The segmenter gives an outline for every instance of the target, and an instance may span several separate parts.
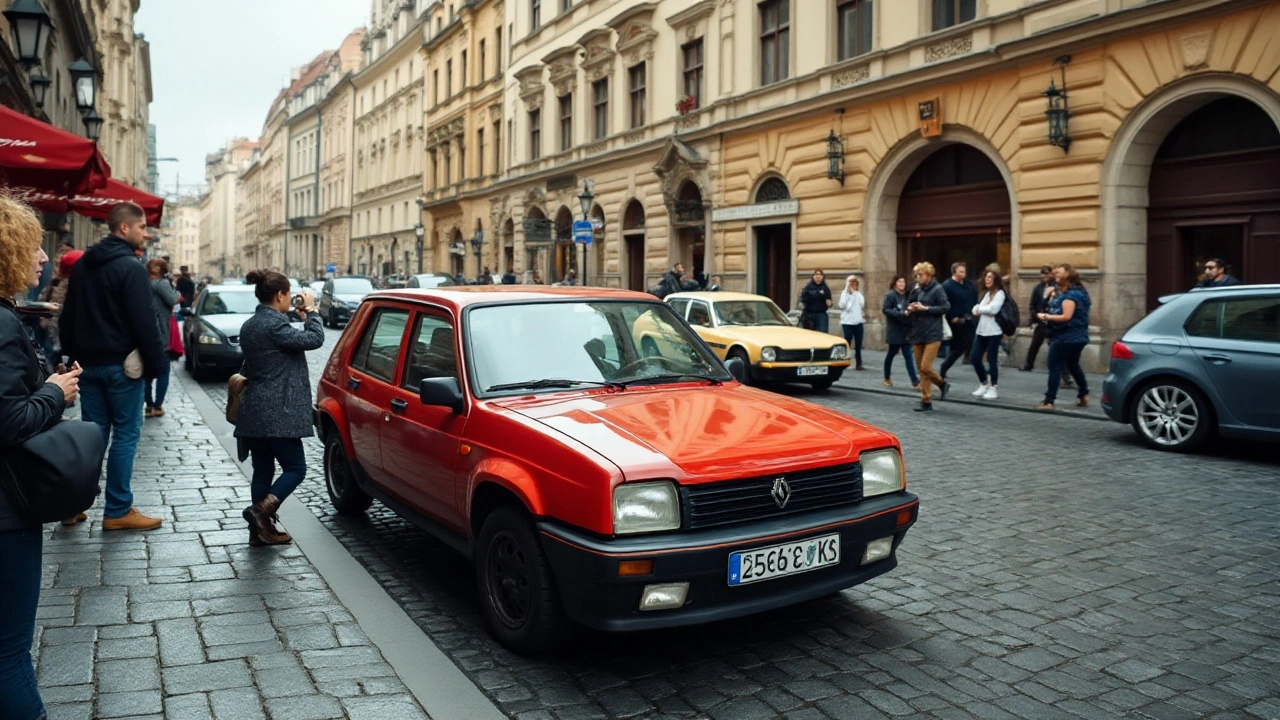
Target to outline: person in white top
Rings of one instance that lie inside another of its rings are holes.
[[[970,360],[980,382],[979,387],[971,395],[985,399],[997,399],[998,355],[1003,334],[996,318],[1005,301],[1006,295],[1002,278],[997,271],[988,270],[984,273],[979,290],[979,302],[973,309],[973,315],[978,318],[974,343],[971,351]],[[985,353],[988,368],[983,368],[983,357]]]
[[[859,279],[855,275],[850,275],[842,292],[839,303],[842,327],[845,340],[854,349],[855,369],[861,371],[865,370],[862,359],[862,346],[864,335],[864,320],[863,313],[865,305],[865,298],[859,289]]]

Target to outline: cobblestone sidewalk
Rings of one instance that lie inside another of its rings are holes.
[[[170,385],[165,417],[145,421],[133,485],[136,506],[143,512],[164,518],[165,526],[149,533],[101,532],[101,505],[90,512],[90,521],[73,528],[47,526],[42,593],[33,655],[37,660],[38,682],[52,720],[100,718],[157,718],[237,720],[426,719],[427,715],[297,547],[249,548],[242,510],[249,502],[249,482],[205,426],[179,381]]]

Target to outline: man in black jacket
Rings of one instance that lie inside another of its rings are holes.
[[[112,208],[107,219],[111,234],[87,250],[74,268],[60,322],[60,336],[64,353],[84,366],[80,386],[83,418],[101,426],[105,445],[109,444],[106,472],[103,530],[145,530],[159,527],[162,520],[145,516],[132,507],[131,477],[142,423],[144,380],[159,376],[167,359],[151,297],[150,276],[134,254],[146,245],[146,222],[143,210],[134,203],[121,203]],[[132,379],[125,376],[125,359],[136,350],[141,357],[142,377]]]
[[[1032,339],[1023,365],[1020,370],[1031,371],[1034,367],[1036,358],[1040,348],[1048,336],[1048,325],[1036,319],[1039,313],[1048,312],[1049,296],[1049,290],[1055,286],[1052,270],[1052,266],[1046,265],[1040,268],[1040,274],[1041,280],[1033,289],[1028,307],[1031,327],[1033,331]]]
[[[181,305],[185,308],[190,308],[194,300],[196,289],[195,283],[189,272],[189,268],[185,265],[180,267],[180,276],[176,283],[176,288],[181,297]]]
[[[951,267],[952,276],[941,284],[950,304],[946,319],[952,330],[952,337],[948,345],[947,356],[940,369],[941,376],[945,379],[950,368],[957,362],[968,362],[968,355],[971,349],[976,329],[975,319],[971,312],[978,300],[978,292],[975,286],[967,280],[967,265],[963,262],[956,262]]]

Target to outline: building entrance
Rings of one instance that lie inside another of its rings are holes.
[[[756,294],[767,296],[785,311],[792,309],[796,306],[797,299],[792,292],[792,249],[791,224],[759,226],[755,227],[756,243],[755,251],[756,265]]]

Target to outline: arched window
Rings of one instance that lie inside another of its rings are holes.
[[[781,178],[775,177],[770,177],[763,182],[756,191],[755,203],[763,203],[787,200],[791,198],[787,185]]]

